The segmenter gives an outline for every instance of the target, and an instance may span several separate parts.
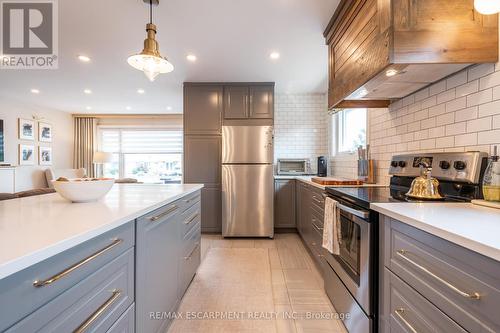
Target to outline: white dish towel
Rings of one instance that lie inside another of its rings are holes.
[[[331,198],[327,197],[325,200],[325,213],[324,220],[323,239],[322,246],[326,249],[331,253],[335,255],[339,255],[340,253],[341,236],[340,219],[340,214],[339,209],[337,206],[337,202]]]

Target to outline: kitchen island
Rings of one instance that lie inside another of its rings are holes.
[[[164,312],[175,311],[179,301],[195,273],[200,261],[200,191],[203,185],[165,185],[115,184],[110,192],[99,201],[90,203],[72,203],[60,197],[57,193],[0,202],[0,306],[3,310],[0,315],[0,331],[16,332],[37,331],[75,331],[88,329],[103,332],[123,331],[154,332],[166,329],[170,321],[168,317],[150,320],[150,312]]]

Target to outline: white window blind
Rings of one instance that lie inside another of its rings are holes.
[[[100,130],[100,146],[103,151],[117,153],[148,153],[152,154],[157,153],[182,153],[183,149],[183,132],[179,130],[141,130],[119,129],[110,129],[104,128]]]

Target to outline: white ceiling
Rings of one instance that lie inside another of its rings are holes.
[[[160,0],[160,6],[155,8],[154,21],[157,25],[160,50],[175,66],[174,72],[160,75],[153,83],[149,82],[143,73],[132,68],[125,62],[128,56],[141,51],[148,17],[148,7],[140,0],[59,0],[59,70],[0,70],[0,95],[43,107],[77,113],[182,113],[182,82],[187,81],[276,81],[276,92],[288,93],[327,92],[327,51],[322,34],[337,5],[339,0]],[[86,65],[76,58],[79,54],[88,55],[93,60]],[[280,60],[272,61],[268,56],[274,50],[281,54]],[[187,62],[186,55],[190,53],[196,54],[198,60],[194,63]],[[39,89],[41,93],[37,95],[30,93],[31,88]],[[143,95],[136,94],[139,87],[147,92]],[[93,92],[90,96],[82,93],[87,88]],[[91,105],[91,112],[85,109]]]

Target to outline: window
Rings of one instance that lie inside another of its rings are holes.
[[[345,109],[335,114],[333,124],[334,128],[333,133],[335,133],[333,138],[336,143],[336,149],[337,153],[348,152],[352,152],[356,150],[358,146],[366,146],[367,113],[366,109],[360,109]]]
[[[178,130],[152,129],[129,129],[107,128],[99,127],[99,150],[113,153],[114,157],[112,162],[103,166],[103,173],[105,177],[120,178],[134,178],[141,182],[148,183],[158,183],[162,184],[173,183],[181,183],[182,177],[182,152],[183,148],[182,139],[182,131]]]

